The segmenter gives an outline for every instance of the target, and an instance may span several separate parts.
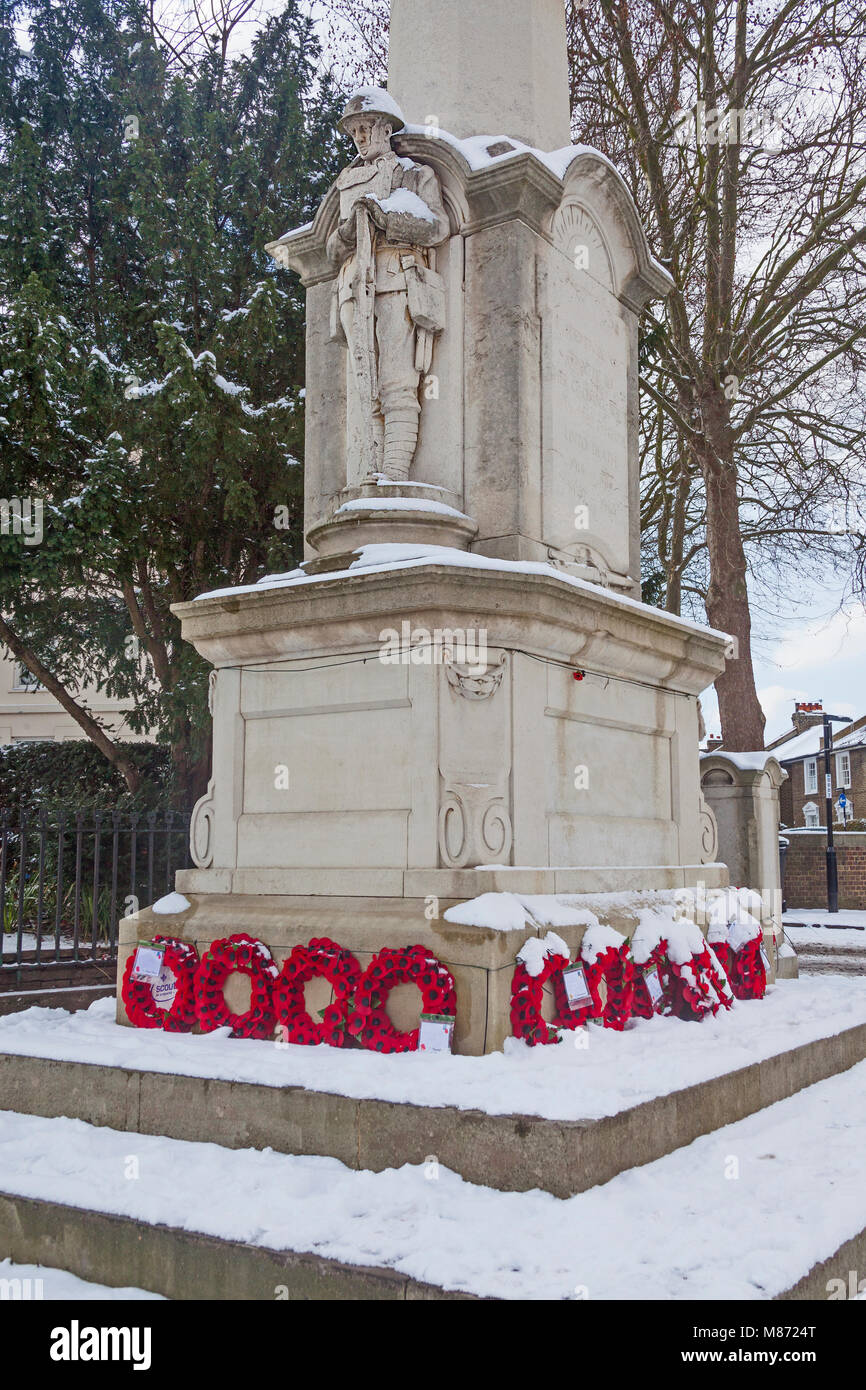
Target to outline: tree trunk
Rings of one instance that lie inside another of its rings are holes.
[[[684,449],[679,451],[680,468],[673,500],[666,582],[666,596],[665,607],[667,611],[677,615],[681,615],[682,593],[682,577],[685,542],[686,513],[691,485]]]
[[[191,742],[191,730],[188,721],[178,722],[171,745],[175,801],[179,809],[191,810],[194,805],[206,792],[212,769],[212,748],[210,744],[198,757],[193,757]]]
[[[706,603],[709,625],[731,635],[736,643],[733,655],[728,661],[725,672],[714,682],[718,698],[723,744],[727,752],[763,750],[765,719],[756,692],[751,650],[751,623],[746,581],[746,561],[739,521],[737,478],[734,465],[713,458],[702,460],[706,491],[707,538],[711,578]]]

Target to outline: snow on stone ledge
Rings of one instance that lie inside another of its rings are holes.
[[[444,914],[445,920],[456,925],[469,926],[498,931],[522,930],[529,924],[537,927],[598,926],[598,917],[588,909],[575,907],[563,902],[556,895],[524,895],[508,892],[489,892],[448,909]]]
[[[729,760],[739,771],[764,771],[768,762],[772,760],[777,760],[777,751],[742,752],[736,753],[719,749],[714,751],[707,750],[701,752],[701,759],[719,756]]]
[[[158,915],[176,915],[189,910],[191,904],[187,898],[178,892],[172,892],[152,904],[151,910]]]
[[[103,999],[76,1013],[37,1007],[0,1017],[0,1055],[14,1054],[280,1087],[298,1086],[331,1094],[508,1115],[531,1114],[557,1120],[584,1120],[610,1115],[663,1095],[866,1023],[866,977],[821,975],[777,982],[762,1000],[737,1001],[732,1010],[696,1023],[663,1017],[631,1021],[624,1033],[594,1028],[588,1050],[569,1045],[529,1048],[520,1040],[507,1039],[504,1051],[480,1057],[418,1053],[387,1056],[364,1051],[295,1045],[275,1048],[272,1041],[230,1040],[227,1028],[205,1036],[128,1028],[115,1023],[116,999]]]
[[[447,516],[466,521],[470,520],[466,514],[451,506],[435,499],[417,499],[410,497],[390,497],[386,495],[378,498],[358,498],[342,504],[337,510],[336,515],[359,511],[407,510],[416,513],[428,513]]]
[[[540,561],[508,561],[439,545],[380,542],[359,547],[356,557],[344,571],[310,574],[300,568],[284,573],[265,576],[254,585],[236,586],[206,592],[197,596],[196,602],[251,594],[273,589],[332,582],[348,575],[377,574],[432,565],[547,577],[590,594],[601,597],[618,607],[637,611],[671,627],[730,640],[728,635],[685,618],[668,613]]]

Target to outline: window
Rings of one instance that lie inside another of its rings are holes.
[[[806,794],[813,794],[818,792],[818,773],[817,758],[806,759],[804,766],[805,788]]]
[[[34,692],[43,690],[44,688],[37,679],[24,664],[19,662],[16,667],[13,690],[17,692]]]
[[[807,803],[803,809],[806,828],[811,829],[820,829],[820,820],[818,807],[813,803]]]
[[[843,788],[851,788],[851,770],[850,753],[846,751],[836,754],[836,782],[838,787]]]

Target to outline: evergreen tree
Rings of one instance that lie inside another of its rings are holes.
[[[34,0],[25,7],[0,0],[0,73],[8,78],[0,116],[0,496],[32,499],[44,505],[44,539],[26,546],[21,535],[0,536],[0,639],[52,690],[135,789],[140,774],[121,745],[97,725],[75,697],[76,685],[96,680],[114,697],[135,697],[134,731],[152,728],[172,747],[179,798],[188,803],[207,783],[209,760],[205,665],[181,638],[169,606],[214,587],[253,581],[269,568],[289,568],[301,554],[304,345],[304,294],[264,253],[264,243],[312,217],[341,162],[334,132],[338,95],[319,73],[319,51],[311,23],[292,0],[259,31],[248,53],[228,60],[219,43],[205,44],[181,67],[154,38],[140,0]],[[15,25],[29,19],[30,51],[16,44]]]

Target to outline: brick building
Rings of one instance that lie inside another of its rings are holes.
[[[818,829],[826,824],[826,806],[823,709],[819,704],[797,705],[793,714],[792,729],[768,745],[788,774],[780,793],[780,820],[782,826],[795,829]],[[851,822],[866,819],[866,714],[844,726],[834,725],[831,771],[834,825],[841,828]]]

